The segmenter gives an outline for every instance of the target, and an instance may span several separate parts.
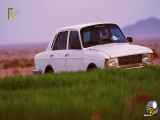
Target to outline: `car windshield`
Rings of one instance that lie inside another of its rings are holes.
[[[84,47],[88,47],[98,45],[104,44],[115,43],[122,43],[127,42],[125,37],[124,34],[123,34],[118,26],[114,24],[99,24],[101,25],[97,25],[86,27],[81,30],[82,42]]]

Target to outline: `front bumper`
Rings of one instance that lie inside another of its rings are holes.
[[[145,65],[141,63],[136,63],[138,64],[132,64],[126,65],[118,66],[118,68],[131,69],[139,68],[143,68]]]
[[[118,66],[120,65],[112,67],[108,66],[104,67],[107,69],[120,69],[118,68],[122,69],[120,68],[125,69],[129,69],[142,68],[146,66],[147,65],[142,63],[139,63],[135,64],[130,64],[124,65]]]

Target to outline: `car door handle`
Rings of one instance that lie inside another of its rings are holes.
[[[55,56],[52,54],[51,53],[50,58]]]
[[[65,53],[65,57],[69,56],[70,54],[67,53],[66,55]]]

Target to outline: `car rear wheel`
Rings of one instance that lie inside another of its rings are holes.
[[[45,70],[45,73],[54,73],[54,71],[52,67],[51,66],[47,66]]]

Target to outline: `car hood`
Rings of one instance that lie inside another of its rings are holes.
[[[130,55],[139,54],[152,53],[152,50],[149,48],[137,45],[126,43],[113,43],[109,44],[101,45],[94,46],[87,48],[90,50],[94,50],[98,51],[103,52],[111,57],[115,57],[126,56]]]

